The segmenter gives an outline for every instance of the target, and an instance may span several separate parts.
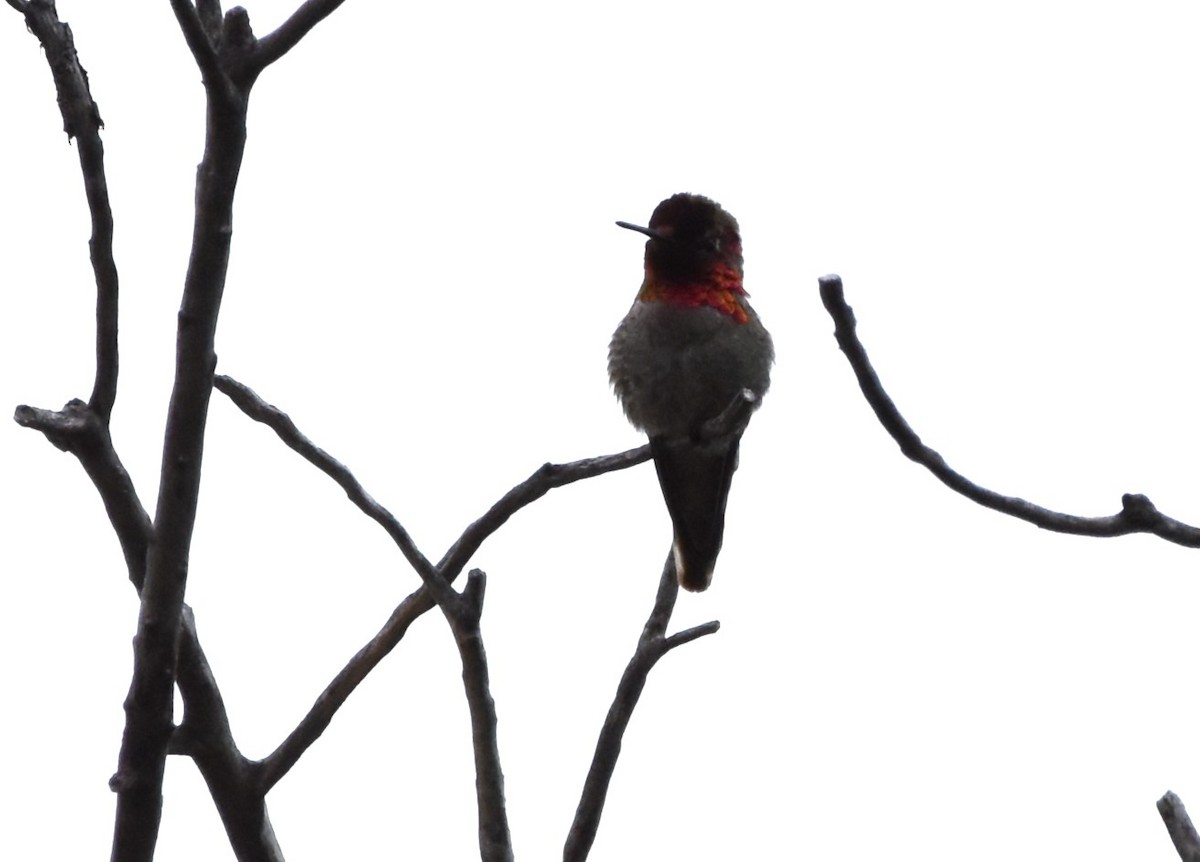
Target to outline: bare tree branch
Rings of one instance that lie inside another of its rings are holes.
[[[153,857],[161,811],[163,765],[168,750],[192,755],[209,785],[239,859],[282,859],[263,804],[265,793],[303,749],[288,747],[281,771],[247,761],[236,748],[220,692],[199,643],[192,614],[183,601],[199,485],[204,432],[215,364],[213,340],[228,263],[232,201],[245,141],[245,99],[258,71],[285,53],[341,2],[306,2],[290,20],[260,44],[255,42],[245,10],[234,8],[217,27],[220,8],[217,0],[171,0],[179,25],[203,75],[209,101],[207,145],[197,180],[195,232],[179,319],[175,384],[169,407],[157,514],[152,525],[113,449],[107,432],[117,381],[117,279],[112,257],[112,224],[99,137],[100,120],[66,26],[58,24],[52,0],[9,0],[43,36],[49,56],[58,47],[67,59],[52,58],[67,134],[80,136],[81,159],[93,222],[92,258],[97,280],[97,374],[91,405],[75,401],[59,412],[19,408],[16,419],[79,457],[101,493],[142,599],[120,765],[111,783],[118,795],[113,860],[148,860]],[[461,654],[476,755],[481,853],[486,860],[512,859],[496,734],[496,718],[480,629],[485,576],[474,570],[462,595],[449,585],[481,541],[516,511],[553,487],[647,460],[648,450],[563,466],[547,464],[465,531],[438,568],[422,556],[398,522],[368,496],[347,469],[312,446],[307,456],[340,482],[354,501],[388,530],[423,579],[425,585],[398,609],[386,630],[395,638],[431,603],[422,593],[433,593],[451,625]],[[185,712],[181,726],[172,727],[171,690],[176,680],[184,694]],[[711,624],[684,632],[662,645],[662,652],[715,629]],[[363,672],[384,653],[378,637],[354,665]],[[338,677],[346,693],[353,688],[352,673]]]
[[[598,739],[594,755],[564,848],[563,862],[583,862],[589,854],[597,832],[608,790],[621,750],[623,737],[651,670],[662,656],[672,649],[719,630],[719,622],[711,621],[667,637],[665,633],[671,617],[679,589],[672,552],[668,556],[661,575],[655,602],[638,642],[636,649],[623,674]]]
[[[221,818],[232,848],[239,862],[283,862],[284,857],[271,825],[265,801],[265,791],[258,782],[255,764],[243,756],[235,743],[223,699],[213,673],[201,648],[192,611],[186,604],[183,612],[178,673],[178,682],[184,705],[184,719],[172,739],[172,749],[179,748],[193,759],[205,781]]]
[[[297,428],[288,415],[262,400],[252,389],[225,375],[215,375],[214,386],[229,398],[249,416],[271,427],[287,445],[335,481],[359,509],[383,527],[412,566],[424,579],[436,573],[435,567],[419,550],[406,530],[392,514],[369,495],[347,467],[314,444]]]
[[[452,630],[462,663],[462,674],[471,723],[476,779],[479,842],[482,862],[513,862],[513,853],[506,811],[503,774],[498,750],[497,727],[498,722],[490,687],[488,667],[480,626],[486,579],[482,571],[474,568],[468,575],[467,584],[462,593],[440,603]]]
[[[235,401],[245,411],[252,409],[258,411],[257,417],[275,429],[278,435],[308,460],[336,481],[359,508],[387,531],[417,573],[438,604],[444,607],[457,596],[439,570],[420,552],[405,529],[393,515],[370,496],[347,468],[311,442],[297,429],[288,416],[270,405],[265,404],[253,391],[234,380],[223,375],[213,382],[218,389]]]
[[[1181,800],[1175,793],[1168,791],[1157,803],[1157,807],[1182,862],[1200,862],[1200,838]]]
[[[497,530],[515,513],[555,488],[642,463],[650,459],[649,445],[614,455],[592,458],[564,464],[545,464],[526,480],[509,491],[479,519],[468,527],[435,568],[417,548],[407,532],[391,513],[370,496],[347,468],[304,436],[287,414],[266,402],[250,388],[226,375],[215,375],[214,387],[225,394],[249,417],[272,428],[283,442],[339,484],[355,505],[384,528],[420,575],[425,568],[424,578],[439,572],[447,583],[452,582],[485,539]]]
[[[305,0],[297,10],[282,24],[275,30],[258,41],[255,61],[259,69],[264,68],[279,59],[299,43],[312,29],[340,6],[344,0]]]
[[[208,785],[238,859],[271,862],[283,860],[268,820],[262,793],[255,796],[256,786],[248,773],[249,764],[234,744],[221,694],[198,639],[191,611],[185,604],[180,643],[178,682],[185,708],[185,725],[171,738],[174,746],[180,736],[191,739],[186,752],[195,760]],[[131,581],[140,594],[145,578],[146,554],[153,532],[150,518],[142,506],[130,478],[112,446],[107,427],[85,403],[76,399],[57,412],[19,406],[16,417],[17,423],[43,432],[55,445],[75,455],[98,491],[123,551]]]
[[[376,636],[353,657],[321,694],[309,712],[279,747],[261,762],[263,791],[274,785],[325,730],[333,716],[357,686],[384,657],[398,644],[414,621],[435,605],[423,585],[402,601]],[[517,511],[535,501],[554,488],[642,463],[649,459],[649,446],[645,446],[616,455],[584,460],[562,465],[547,464],[510,491],[480,518],[469,526],[437,565],[446,580],[452,582],[486,539],[503,525]],[[236,401],[248,415],[273,427],[290,447],[304,455],[302,441],[280,432],[291,423],[276,425],[278,410],[258,401],[269,412],[259,413],[260,408],[249,401]],[[229,395],[227,387],[237,382],[218,374],[217,388]]]
[[[53,76],[66,135],[76,141],[92,229],[89,245],[91,262],[97,289],[96,366],[90,405],[100,419],[107,423],[115,401],[118,373],[118,275],[113,253],[113,218],[108,194],[100,129],[104,126],[91,94],[87,74],[79,61],[70,27],[59,21],[53,0],[9,1],[11,6],[24,14],[27,25],[42,44]]]
[[[219,52],[222,33],[223,14],[221,9],[220,0],[196,0],[195,7],[203,32],[208,38],[210,44]]]
[[[470,716],[475,759],[479,839],[482,859],[486,862],[511,862],[513,856],[504,795],[504,784],[496,734],[497,721],[480,625],[486,578],[480,570],[472,570],[462,595],[454,591],[440,569],[434,567],[418,550],[408,534],[391,513],[373,499],[345,466],[308,440],[285,413],[264,402],[253,391],[229,377],[218,375],[214,385],[249,415],[269,425],[288,445],[336,481],[363,512],[384,527],[422,578],[423,589],[433,594],[447,619],[460,654],[464,684]],[[262,765],[262,785],[272,786],[326,727],[336,708],[386,652],[378,649],[379,635],[350,663],[329,687],[299,727]],[[402,635],[414,617],[401,611],[412,605],[408,599],[394,615]]]
[[[277,783],[326,729],[335,713],[372,669],[400,642],[411,623],[435,605],[424,585],[404,599],[378,633],[347,664],[321,694],[308,713],[274,752],[258,764],[260,781],[264,793]],[[470,524],[435,568],[447,584],[452,583],[484,541],[518,511],[555,488],[649,461],[648,445],[622,453],[563,464],[546,464],[508,492],[479,519]],[[366,492],[348,469],[302,434],[288,415],[262,399],[248,387],[228,376],[217,375],[213,384],[251,418],[269,426],[283,442],[339,484],[358,508],[386,529],[415,569],[429,564],[398,521]]]
[[[322,692],[312,707],[286,739],[268,756],[256,764],[257,782],[261,792],[266,793],[287,774],[303,754],[323,733],[338,710],[370,672],[394,649],[414,621],[433,606],[422,586],[399,604],[379,632],[361,649],[351,659]]]
[[[551,490],[608,473],[629,468],[649,461],[651,456],[649,444],[616,454],[585,459],[563,464],[545,463],[527,479],[510,490],[482,516],[468,527],[438,563],[438,569],[446,573],[447,580],[452,581],[487,538],[503,526],[512,515],[539,499]]]
[[[170,0],[171,6],[187,45],[193,56],[200,70],[206,85],[211,88],[220,86],[223,92],[228,86],[214,43],[210,38],[200,14],[192,0]],[[211,8],[205,8],[206,15],[211,14]]]
[[[251,764],[239,752],[233,740],[222,697],[197,636],[191,610],[185,604],[179,650],[178,684],[184,702],[185,722],[171,737],[171,751],[191,756],[204,776],[239,861],[281,862],[282,856],[268,820],[264,798],[265,789],[260,791]],[[86,403],[75,399],[58,412],[22,406],[17,409],[15,419],[22,426],[41,431],[55,446],[76,456],[99,493],[123,552],[131,582],[140,594],[145,578],[146,556],[154,528],[124,467],[112,445],[107,426]]]
[[[193,240],[178,318],[175,375],[167,413],[158,499],[135,640],[133,677],[125,703],[126,719],[117,772],[112,783],[118,797],[112,856],[114,862],[149,862],[153,858],[162,808],[162,779],[173,726],[173,693],[191,544],[199,496],[205,432],[215,362],[214,340],[227,271],[232,232],[233,200],[245,146],[248,90],[232,88],[202,27],[196,8],[187,0],[171,0],[178,22],[203,74],[207,99],[207,125],[204,155],[197,173]]]
[[[1060,513],[1019,498],[1002,495],[976,484],[950,467],[939,453],[924,444],[902,416],[880,382],[856,333],[856,322],[852,309],[846,304],[841,280],[836,274],[820,278],[820,292],[825,307],[835,322],[835,336],[855,373],[862,391],[881,423],[896,441],[905,456],[925,467],[950,488],[978,504],[1029,522],[1041,528],[1056,532],[1095,537],[1112,537],[1136,533],[1151,533],[1171,542],[1188,547],[1200,547],[1200,529],[1161,514],[1145,495],[1125,494],[1122,498],[1122,510],[1116,514],[1104,517],[1084,517]]]
[[[69,27],[59,22],[53,0],[35,0],[23,6],[27,23],[43,43],[52,72],[67,135],[77,137],[87,196],[93,220],[92,257],[98,286],[97,371],[93,394],[94,409],[75,401],[58,413],[18,407],[16,421],[42,430],[56,446],[76,453],[85,466],[102,472],[104,480],[96,483],[122,543],[131,577],[137,583],[145,565],[135,557],[147,543],[150,557],[163,548],[164,541],[148,541],[143,512],[132,515],[130,506],[122,506],[116,488],[125,484],[133,500],[132,487],[110,447],[107,425],[115,397],[117,374],[116,330],[117,314],[117,280],[111,254],[112,224],[103,169],[103,152],[99,138],[100,118],[78,59]],[[151,560],[142,587],[142,609],[135,649],[135,676],[126,704],[127,722],[118,771],[110,784],[119,794],[113,860],[147,862],[152,859],[161,813],[161,784],[167,746],[172,730],[171,713],[177,643],[182,602],[182,588],[165,602],[147,601],[168,578],[153,575],[165,568]],[[156,530],[152,533],[158,540],[176,538]]]
[[[684,645],[704,636],[716,633],[720,628],[720,621],[713,620],[676,633],[666,638],[664,642],[664,653]]]
[[[22,405],[17,408],[14,418],[19,425],[42,432],[55,446],[76,456],[99,493],[122,549],[130,579],[139,591],[144,579],[146,555],[153,531],[149,516],[142,505],[130,477],[112,445],[107,423],[82,401],[74,399],[60,411],[49,411]]]

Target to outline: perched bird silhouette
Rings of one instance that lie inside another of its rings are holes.
[[[630,310],[615,331],[609,349],[609,376],[629,421],[648,435],[663,495],[674,529],[674,558],[680,586],[698,592],[708,588],[722,543],[725,509],[733,472],[737,466],[741,429],[715,436],[705,432],[704,424],[723,413],[746,388],[761,398],[767,390],[774,353],[771,338],[747,300],[743,284],[742,245],[737,221],[714,201],[700,195],[680,193],[659,203],[645,227],[617,221],[619,226],[646,234],[644,282]]]

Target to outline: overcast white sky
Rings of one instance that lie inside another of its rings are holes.
[[[655,670],[629,732],[592,859],[1176,859],[1153,803],[1169,787],[1200,812],[1199,555],[1148,537],[1095,540],[1053,535],[974,506],[904,459],[859,395],[817,296],[817,276],[839,271],[879,374],[920,435],[975,481],[1076,515],[1112,514],[1123,492],[1145,492],[1169,515],[1200,524],[1200,413],[1196,405],[1200,206],[1200,12],[1194,3],[828,3],[382,4],[351,0],[255,87],[218,350],[221,368],[287,411],[316,442],[347,463],[435,559],[485,507],[540,464],[614,452],[639,444],[607,386],[606,343],[641,281],[641,242],[612,221],[644,221],[660,198],[685,189],[717,198],[742,222],[748,288],[778,347],[773,388],[745,437],[713,589],[680,598],[676,627],[720,618],[722,631],[670,654]],[[7,693],[0,857],[101,858],[109,852],[115,766],[137,604],[99,500],[76,461],[7,421],[0,430],[6,600],[0,603],[0,642]],[[244,752],[265,756],[418,580],[382,533],[328,481],[215,394],[188,595]],[[651,602],[670,530],[650,465],[556,491],[515,518],[472,562],[490,573],[485,621],[517,855],[557,858],[606,708]],[[62,2],[104,119],[122,293],[122,375],[113,436],[146,504],[152,507],[204,114],[199,77],[167,4]],[[454,648],[442,619],[427,615],[338,715],[324,737],[268,798],[288,860],[477,858],[468,724]],[[65,142],[46,63],[17,13],[0,11],[0,285],[0,405],[57,406],[91,391],[93,295],[77,152]],[[216,814],[190,761],[170,761],[161,860],[232,860]],[[294,0],[258,0],[249,11],[259,34],[277,25]]]

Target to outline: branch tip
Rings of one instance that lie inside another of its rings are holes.
[[[1168,791],[1158,801],[1156,806],[1178,854],[1183,862],[1200,862],[1200,839],[1181,799],[1174,792]]]
[[[1145,494],[1123,494],[1122,499],[1122,514],[1133,524],[1139,525],[1144,529],[1151,529],[1162,516],[1150,499]]]
[[[244,50],[251,48],[256,41],[251,24],[248,11],[242,6],[235,6],[228,10],[224,16],[223,43],[227,46]]]
[[[666,638],[663,643],[663,651],[666,652],[684,645],[701,637],[717,633],[720,629],[720,621],[714,620],[678,632]]]
[[[477,621],[481,615],[484,597],[486,590],[487,576],[482,570],[475,568],[468,572],[467,581],[461,595],[462,602],[470,612],[473,619]]]

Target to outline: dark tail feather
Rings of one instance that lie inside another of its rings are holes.
[[[704,442],[659,438],[651,438],[651,449],[667,508],[673,523],[675,562],[680,585],[690,591],[703,591],[709,586],[716,560],[722,545],[725,509],[732,477],[737,465],[740,437],[724,437]]]

